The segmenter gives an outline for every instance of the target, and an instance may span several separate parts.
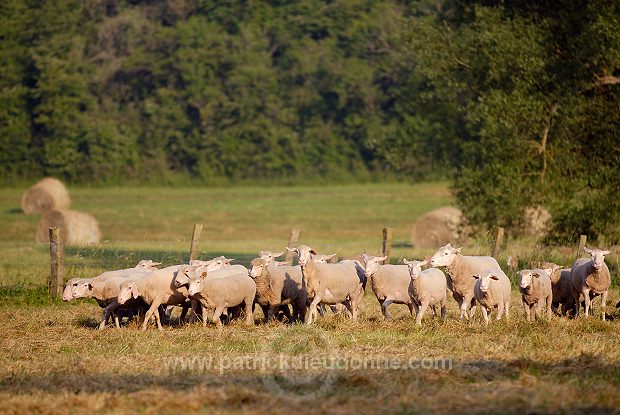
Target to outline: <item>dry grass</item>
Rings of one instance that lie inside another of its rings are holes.
[[[48,247],[31,243],[38,217],[18,214],[19,190],[0,190],[0,250],[0,328],[0,413],[260,413],[377,413],[496,413],[618,413],[620,406],[620,314],[612,307],[617,301],[618,250],[607,258],[615,281],[609,302],[613,320],[604,322],[597,318],[570,320],[555,317],[550,321],[526,322],[515,290],[511,320],[482,325],[479,316],[472,322],[458,322],[455,302],[450,298],[446,323],[428,318],[422,328],[417,328],[403,306],[391,305],[394,321],[384,321],[372,292],[368,292],[357,323],[332,314],[311,327],[276,323],[264,324],[258,311],[258,324],[250,328],[236,322],[219,330],[213,326],[187,325],[140,332],[136,323],[117,329],[95,330],[101,310],[91,301],[61,303],[49,300],[43,284],[49,271]],[[344,255],[379,252],[381,228],[386,225],[394,227],[393,259],[429,256],[433,250],[413,249],[407,244],[412,222],[423,213],[452,201],[445,183],[413,185],[402,184],[305,188],[165,189],[71,189],[75,208],[92,213],[99,221],[106,241],[97,247],[66,250],[66,277],[91,276],[103,270],[121,268],[145,257],[171,264],[186,259],[193,222],[204,222],[205,228],[200,248],[202,258],[222,253],[246,263],[260,249],[282,249],[291,226],[301,226],[303,241],[323,252]],[[327,369],[288,371],[233,368],[221,371],[217,363],[210,368],[170,366],[170,357],[211,359],[215,362],[252,362],[281,353],[286,358],[390,359],[391,360],[452,358],[453,369]],[[575,241],[567,241],[567,247],[537,247],[534,241],[509,240],[499,260],[503,265],[508,255],[517,256],[522,267],[543,259],[569,266],[575,258]],[[483,235],[465,247],[468,254],[488,254],[493,238]]]
[[[512,320],[482,325],[479,313],[473,322],[458,322],[455,303],[450,301],[448,321],[442,322],[429,317],[422,328],[415,327],[404,306],[393,306],[394,321],[383,321],[376,300],[367,292],[361,320],[355,322],[331,314],[313,327],[276,323],[264,324],[258,311],[258,324],[251,328],[237,322],[220,330],[212,326],[191,325],[167,327],[161,333],[153,328],[141,333],[134,322],[119,330],[111,328],[101,332],[94,329],[100,310],[90,302],[0,309],[0,323],[3,328],[0,364],[0,412],[115,412],[119,413],[200,412],[259,412],[278,413],[289,411],[321,413],[424,412],[448,413],[453,412],[484,413],[501,411],[510,413],[611,412],[620,409],[620,315],[615,314],[616,320],[604,322],[597,318],[570,320],[554,317],[552,321],[524,322],[517,292],[514,296]],[[215,362],[255,359],[279,353],[289,357],[334,356],[361,359],[408,359],[452,358],[452,370],[394,369],[362,369],[287,371],[233,368],[221,371],[215,363],[211,368],[166,366],[168,357],[211,358]],[[273,387],[274,375],[284,391]]]

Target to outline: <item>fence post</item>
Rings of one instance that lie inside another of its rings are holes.
[[[382,256],[387,256],[386,260],[383,261],[383,264],[389,264],[390,262],[390,258],[392,243],[392,228],[388,227],[384,227],[383,230],[382,252]]]
[[[201,232],[203,227],[203,225],[199,223],[195,223],[194,226],[193,230],[190,250],[189,259],[191,260],[195,260],[197,256],[198,246],[198,245],[200,241]]]
[[[494,246],[492,252],[492,257],[496,259],[496,261],[501,249],[503,243],[504,233],[504,228],[502,227],[498,227]]]
[[[579,239],[579,243],[577,252],[576,257],[577,259],[580,258],[584,251],[584,249],[586,245],[587,240],[587,236],[585,235],[580,235]]]
[[[290,232],[289,241],[287,245],[287,247],[293,248],[297,246],[300,234],[300,229],[296,228],[292,228]],[[293,260],[293,252],[292,252],[287,249],[285,258],[285,262],[288,262]]]
[[[48,290],[50,295],[57,298],[61,296],[63,291],[64,263],[64,250],[61,237],[61,230],[56,227],[49,227],[50,261],[51,268],[50,277],[48,283]]]

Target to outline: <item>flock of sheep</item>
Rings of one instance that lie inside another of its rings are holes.
[[[511,283],[494,258],[486,256],[466,256],[449,244],[439,249],[428,262],[403,259],[404,265],[383,264],[386,258],[363,254],[360,260],[344,260],[334,264],[326,262],[334,255],[321,255],[306,245],[286,249],[298,255],[298,267],[275,260],[285,252],[261,251],[256,259],[252,260],[250,270],[241,265],[230,265],[231,259],[218,257],[208,261],[193,260],[186,264],[157,269],[158,263],[142,259],[135,268],[106,272],[94,278],[68,280],[62,299],[68,301],[77,298],[94,298],[104,310],[99,328],[103,329],[111,316],[120,329],[120,318],[144,315],[142,330],[146,329],[153,315],[160,330],[162,321],[170,317],[171,306],[182,306],[181,322],[190,310],[190,323],[200,318],[205,326],[209,318],[218,326],[232,319],[244,318],[247,324],[254,324],[254,305],[259,304],[267,321],[277,318],[285,318],[290,322],[304,322],[309,325],[325,313],[328,305],[333,312],[338,312],[337,305],[342,304],[356,320],[368,281],[386,318],[390,318],[387,308],[391,303],[407,305],[412,316],[416,311],[416,322],[419,326],[429,306],[436,317],[439,306],[442,319],[446,318],[446,296],[448,289],[460,307],[460,319],[473,317],[477,303],[488,325],[490,312],[497,309],[496,319],[509,318],[511,295]],[[519,287],[527,321],[546,313],[547,318],[551,317],[553,308],[561,315],[579,315],[582,304],[586,315],[591,314],[592,298],[601,295],[602,317],[605,321],[605,306],[611,281],[610,272],[603,259],[609,251],[585,248],[590,257],[578,259],[571,269],[562,269],[558,265],[547,263],[540,268],[519,271]],[[439,268],[445,268],[447,276]]]

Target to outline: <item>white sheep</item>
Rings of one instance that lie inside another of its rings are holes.
[[[252,309],[256,292],[256,283],[246,274],[241,274],[231,275],[224,278],[210,278],[206,275],[202,274],[190,279],[188,291],[188,295],[198,300],[202,306],[203,323],[206,327],[208,309],[214,309],[212,320],[218,327],[222,325],[220,317],[225,309],[245,305],[245,316],[247,324],[254,324],[254,321]]]
[[[113,317],[117,328],[121,328],[118,315],[119,307],[121,310],[136,309],[142,309],[144,312],[148,307],[143,301],[136,299],[126,302],[121,308],[117,301],[117,297],[120,291],[120,283],[134,281],[142,277],[147,274],[143,272],[133,273],[135,274],[119,276],[113,276],[102,279],[92,280],[82,280],[77,283],[73,290],[73,298],[94,298],[101,307],[104,308],[99,329],[104,329],[109,316]]]
[[[403,263],[408,267],[408,271],[411,281],[411,288],[410,295],[416,310],[416,324],[420,325],[423,317],[428,307],[431,307],[435,316],[437,315],[436,307],[438,304],[441,308],[441,317],[444,321],[446,317],[446,290],[447,286],[446,277],[442,271],[436,268],[429,268],[422,271],[422,267],[428,264],[428,261],[409,261],[403,258]]]
[[[145,303],[149,305],[149,309],[146,313],[142,326],[142,330],[146,330],[150,318],[155,315],[158,329],[162,330],[160,315],[156,312],[160,305],[176,305],[183,306],[188,296],[187,286],[175,287],[173,281],[181,266],[177,265],[146,273],[140,278],[134,281],[125,281],[120,286],[120,291],[117,299],[118,303],[122,305],[130,299],[142,298]]]
[[[486,324],[490,323],[488,314],[493,308],[497,308],[497,315],[496,319],[500,320],[503,313],[509,320],[509,312],[511,296],[511,286],[510,281],[504,273],[496,270],[488,270],[472,276],[475,282],[474,293],[476,301],[480,304],[484,319]]]
[[[525,313],[526,321],[530,321],[534,318],[540,318],[544,307],[547,313],[547,319],[551,318],[552,308],[551,310],[553,296],[552,289],[551,279],[548,273],[542,269],[527,269],[519,271],[519,286]],[[534,316],[531,315],[532,309],[534,312]]]
[[[589,254],[591,258],[581,258],[576,260],[571,270],[571,278],[573,289],[573,300],[575,305],[576,311],[575,315],[578,316],[580,311],[580,297],[582,294],[585,301],[585,316],[589,313],[593,298],[600,295],[601,296],[602,320],[606,320],[606,302],[608,295],[608,291],[611,284],[611,278],[609,270],[604,260],[604,256],[610,253],[610,251],[594,249],[592,250],[584,247],[585,252]]]
[[[471,277],[487,270],[495,270],[508,279],[494,258],[486,256],[465,256],[461,254],[462,247],[457,249],[448,244],[439,249],[432,257],[429,262],[432,267],[446,267],[446,272],[448,275],[447,285],[460,308],[460,319],[472,317],[475,311],[474,286],[476,282]],[[468,316],[467,309],[471,306],[471,311]]]
[[[282,310],[290,321],[305,321],[307,295],[303,285],[303,278],[300,266],[281,265],[276,261],[270,261],[259,258],[257,258],[251,261],[251,268],[249,274],[256,284],[256,292],[255,301],[262,309],[266,320],[268,321],[274,318],[275,314],[278,310]],[[288,310],[288,304],[293,305],[293,315],[287,314]]]
[[[365,267],[366,276],[369,280],[370,285],[381,307],[384,318],[389,319],[391,318],[388,312],[387,308],[391,303],[408,305],[410,314],[413,316],[414,303],[410,294],[412,282],[408,266],[406,265],[380,265],[386,260],[387,256],[369,256],[363,253],[362,257]]]
[[[294,249],[287,247],[289,251],[297,253],[299,262],[305,279],[308,298],[312,299],[306,320],[306,324],[311,324],[318,316],[317,305],[322,303],[327,304],[344,304],[350,312],[353,320],[357,318],[359,305],[363,297],[366,283],[365,271],[359,262],[348,260],[337,264],[323,263],[315,263],[310,255],[318,255],[315,250],[305,245],[302,245]]]
[[[74,291],[80,282],[93,282],[103,280],[110,277],[124,276],[128,276],[138,272],[144,272],[156,270],[157,266],[161,264],[160,262],[154,262],[151,260],[140,260],[136,266],[132,268],[104,272],[96,277],[88,278],[73,278],[68,281],[63,291],[63,301],[70,301],[75,298],[74,295]]]

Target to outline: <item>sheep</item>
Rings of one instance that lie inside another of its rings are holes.
[[[122,305],[132,298],[136,299],[141,298],[149,307],[144,319],[141,329],[146,330],[150,318],[155,314],[156,321],[158,329],[162,330],[161,321],[159,313],[155,313],[160,305],[179,305],[183,306],[188,296],[187,287],[183,286],[179,287],[175,287],[173,282],[176,275],[182,266],[176,265],[144,274],[141,278],[131,281],[125,281],[120,286],[120,291],[117,299],[118,303]]]
[[[365,267],[366,277],[370,280],[370,285],[380,305],[385,319],[391,319],[387,309],[390,304],[405,304],[409,309],[411,316],[413,316],[414,303],[410,294],[412,282],[408,266],[406,265],[380,265],[386,260],[387,256],[369,256],[363,253],[362,257]]]
[[[206,272],[211,273],[211,277],[222,277],[228,275],[233,275],[239,273],[248,273],[248,269],[243,266],[238,264],[234,265],[227,265],[223,262],[217,261],[218,257],[210,261],[202,261],[199,263],[194,262],[192,265],[182,265],[175,277],[174,282],[175,287],[180,287],[189,284],[189,280],[197,273]],[[214,271],[222,271],[216,273]]]
[[[441,308],[441,317],[444,321],[446,317],[446,292],[447,284],[445,274],[440,270],[436,268],[428,268],[422,272],[422,267],[428,264],[428,261],[409,261],[403,258],[403,263],[408,267],[408,271],[411,281],[410,297],[416,310],[416,324],[420,326],[422,319],[427,308],[431,306],[435,316],[437,315],[436,308],[437,303]]]
[[[550,275],[552,290],[552,310],[561,316],[568,315],[569,310],[573,310],[574,314],[574,304],[572,288],[571,269],[569,268],[563,268],[556,264],[552,263],[545,263],[540,267],[543,269]],[[561,309],[558,311],[559,306],[561,303]]]
[[[288,304],[292,304],[293,308],[293,316],[288,315],[289,322],[299,320],[304,321],[306,312],[306,304],[307,296],[303,286],[303,280],[301,267],[297,266],[292,266],[280,265],[275,261],[267,262],[269,261],[259,258],[255,258],[251,263],[252,267],[249,274],[256,284],[256,291],[255,302],[260,305],[267,321],[273,319],[275,312],[279,309],[283,310],[283,305],[288,312]]]
[[[113,271],[107,271],[96,277],[90,278],[73,278],[68,281],[63,291],[63,301],[70,301],[75,298],[74,295],[74,290],[81,281],[91,282],[103,280],[109,277],[118,276],[129,276],[136,272],[145,272],[157,269],[157,266],[161,264],[160,262],[154,262],[151,260],[140,260],[136,266],[132,268],[124,269]]]
[[[281,257],[284,253],[284,251],[279,252],[265,251],[260,251],[258,255],[259,258],[266,261],[268,263],[269,263],[275,260],[275,258]]]
[[[317,305],[321,303],[330,304],[344,304],[351,313],[353,319],[357,319],[359,304],[364,294],[366,279],[364,270],[357,261],[342,261],[338,264],[316,263],[312,260],[311,255],[317,255],[315,250],[305,245],[302,245],[294,249],[287,247],[289,251],[297,253],[304,278],[308,297],[312,299],[306,319],[306,324],[312,324],[318,314]]]
[[[547,313],[547,318],[550,319],[552,311],[551,307],[553,298],[551,278],[545,270],[541,269],[525,269],[518,272],[520,284],[519,288],[522,296],[522,301],[525,313],[526,321],[530,321],[534,318],[540,318],[544,307]],[[531,315],[532,309],[534,312],[534,316]]]
[[[605,321],[606,317],[606,302],[609,288],[611,284],[611,278],[609,270],[604,261],[604,256],[610,253],[610,251],[594,249],[590,249],[584,247],[585,252],[589,254],[591,258],[580,258],[575,261],[571,270],[571,278],[573,289],[573,299],[575,306],[575,315],[579,317],[580,307],[580,295],[583,295],[585,302],[585,315],[588,316],[593,298],[600,295],[601,296],[602,320]]]
[[[486,256],[465,256],[461,254],[462,247],[457,249],[448,244],[439,249],[432,257],[429,262],[431,267],[445,267],[448,275],[447,285],[460,308],[460,319],[473,317],[475,309],[474,286],[476,282],[471,277],[484,271],[493,270],[507,278],[497,262],[494,258]],[[471,306],[470,314],[468,316],[467,309]]]
[[[212,319],[219,328],[222,324],[220,318],[224,309],[241,305],[245,305],[245,310],[246,324],[253,325],[254,321],[252,309],[257,288],[255,283],[247,273],[228,276],[224,278],[208,278],[204,273],[190,279],[188,291],[188,295],[199,300],[202,306],[202,310],[203,316],[207,316],[207,309],[215,309]],[[208,320],[203,317],[203,325],[206,326]]]
[[[509,320],[509,311],[511,295],[511,286],[510,281],[504,273],[496,270],[488,270],[472,276],[475,282],[474,291],[475,300],[480,304],[485,322],[488,326],[489,320],[488,312],[491,308],[498,308],[496,320],[500,320],[503,313]]]
[[[100,330],[105,328],[106,323],[111,314],[113,317],[117,328],[120,328],[119,318],[117,313],[118,309],[125,310],[138,308],[144,310],[149,307],[141,300],[136,299],[123,304],[122,308],[117,301],[117,297],[120,291],[120,283],[134,281],[142,277],[147,273],[140,272],[125,276],[113,276],[95,281],[81,280],[74,289],[74,298],[95,298],[99,305],[104,308],[102,316],[102,320],[99,326]]]

